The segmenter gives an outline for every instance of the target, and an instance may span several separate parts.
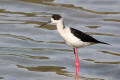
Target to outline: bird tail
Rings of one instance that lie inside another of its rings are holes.
[[[101,44],[105,44],[110,45],[110,44],[104,42],[100,42]]]

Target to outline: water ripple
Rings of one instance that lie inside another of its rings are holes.
[[[37,43],[43,42],[45,41],[41,41],[35,40],[31,38],[25,36],[21,36],[10,34],[0,34],[0,36],[4,36],[8,37],[15,38],[22,40],[26,40],[34,42],[39,42]]]
[[[56,72],[56,74],[61,75],[68,76],[72,76],[68,73],[70,72],[68,72],[63,69],[66,69],[66,67],[54,66],[39,66],[33,67],[29,66],[25,67],[27,66],[17,65],[18,68],[24,68],[30,71],[41,72]]]
[[[83,60],[95,63],[104,64],[120,64],[120,61],[110,61],[106,62],[108,61],[102,61],[104,62],[100,61],[96,61],[92,59],[83,59]]]
[[[0,55],[4,55],[15,56],[21,57],[25,57],[33,59],[49,59],[49,57],[41,56],[35,56],[24,54],[0,54]]]
[[[39,4],[37,3],[41,4],[53,6],[58,6],[70,8],[83,10],[83,11],[92,13],[97,14],[102,14],[106,15],[111,14],[120,14],[120,12],[101,12],[88,9],[87,9],[83,7],[76,7],[75,5],[71,4],[62,4],[58,3],[60,4],[54,3],[51,2],[54,0],[49,0],[49,2],[47,1],[42,0],[38,1],[30,0],[20,0],[23,1],[36,3]]]
[[[109,21],[116,22],[120,22],[120,20],[116,19],[104,19],[104,21]]]
[[[0,9],[0,13],[2,13],[6,14],[6,17],[8,13],[11,14],[15,14],[24,15],[24,17],[35,17],[37,15],[35,13],[31,13],[19,12],[15,12],[7,11],[4,9]],[[9,16],[10,16],[10,15],[9,14]]]
[[[120,53],[113,52],[109,51],[103,51],[105,50],[101,51],[99,51],[105,54],[108,54],[116,56],[120,56]]]
[[[87,34],[94,35],[98,35],[107,36],[116,37],[120,37],[120,35],[113,34],[107,33],[97,33],[93,32],[95,33],[91,32],[87,32]]]

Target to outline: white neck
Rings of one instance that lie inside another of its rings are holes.
[[[60,31],[61,31],[65,28],[64,23],[62,19],[60,19],[57,24],[57,30]]]
[[[61,18],[58,22],[57,20],[57,26],[56,24],[57,28],[57,29],[59,33],[63,38],[63,40],[65,35],[64,34],[66,30],[66,28],[62,19]]]

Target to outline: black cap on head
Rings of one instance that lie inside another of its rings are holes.
[[[54,20],[58,20],[62,18],[61,17],[59,14],[53,14],[52,17]]]

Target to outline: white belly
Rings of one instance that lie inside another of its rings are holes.
[[[69,29],[64,30],[61,34],[60,32],[60,34],[63,38],[66,44],[71,47],[74,48],[79,48],[87,46],[92,44],[93,43],[85,42],[84,42],[79,39],[72,34]]]
[[[81,40],[73,36],[73,37],[70,38],[70,37],[66,39],[67,38],[64,39],[66,44],[71,47],[74,48],[79,48],[87,46],[91,44],[91,43],[81,41]]]

